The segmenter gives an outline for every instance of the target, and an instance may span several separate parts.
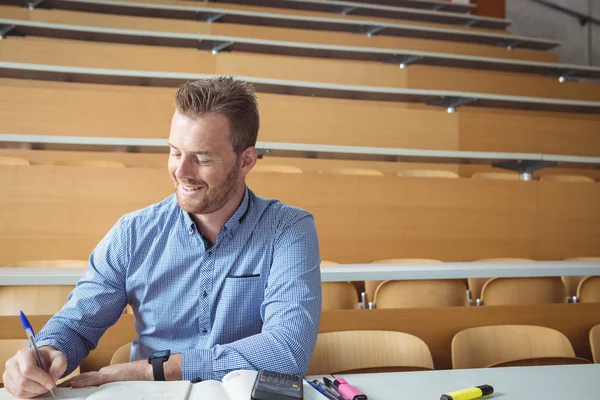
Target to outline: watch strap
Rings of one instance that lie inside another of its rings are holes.
[[[152,366],[154,381],[164,381],[166,380],[164,372],[164,364],[165,360],[163,357],[153,358],[149,360]]]

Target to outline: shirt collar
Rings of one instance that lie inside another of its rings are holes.
[[[247,186],[245,186],[244,191],[244,195],[241,204],[235,212],[225,224],[221,231],[227,231],[232,236],[239,225],[243,222],[247,215],[249,210],[250,202],[249,190]],[[184,211],[180,208],[182,212],[185,226],[189,235],[193,234],[197,229],[195,223],[191,217],[190,214]]]

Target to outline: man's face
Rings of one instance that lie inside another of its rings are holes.
[[[169,139],[170,152],[168,164],[168,169],[174,184],[178,203],[183,210],[192,214],[207,214],[212,213],[222,208],[232,196],[240,180],[240,163],[239,158],[234,151],[230,139],[229,124],[227,118],[218,114],[211,114],[193,119],[186,118],[175,111],[172,121]]]

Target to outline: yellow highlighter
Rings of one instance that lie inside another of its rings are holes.
[[[441,396],[440,400],[470,400],[477,399],[483,396],[491,395],[494,390],[492,386],[488,385],[483,385],[470,388],[464,389],[444,394]]]

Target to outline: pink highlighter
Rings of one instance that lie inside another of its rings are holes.
[[[341,378],[336,378],[333,382],[338,392],[347,400],[367,400],[367,396],[354,387],[349,384],[345,379]]]

